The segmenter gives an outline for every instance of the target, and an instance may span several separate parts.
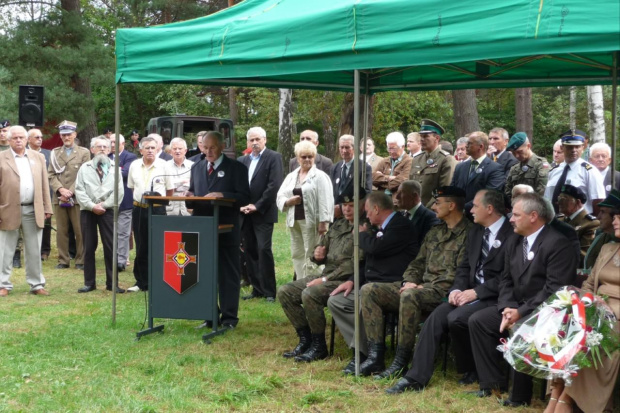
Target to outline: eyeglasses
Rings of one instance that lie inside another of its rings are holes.
[[[314,157],[313,155],[301,155],[300,158],[304,160],[311,159],[315,158]]]

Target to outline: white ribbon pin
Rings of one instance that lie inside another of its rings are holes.
[[[223,171],[219,171],[218,173],[218,177],[221,178],[225,176],[225,172]]]
[[[531,260],[529,261],[533,260],[534,256],[534,252],[530,251],[527,256],[528,260]]]
[[[498,248],[502,246],[501,241],[496,239],[493,244],[492,247],[494,248]]]

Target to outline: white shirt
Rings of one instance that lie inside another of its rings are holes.
[[[251,161],[248,171],[248,180],[250,184],[258,163],[263,153],[266,148],[264,148],[256,157],[253,153],[253,152],[249,154]]]
[[[545,226],[544,224],[540,229],[526,237],[528,242],[528,246],[527,250],[528,256],[538,236],[542,230]]]
[[[490,230],[489,239],[489,253],[492,248],[494,248],[494,243],[496,239],[497,235],[499,231],[503,225],[506,218],[505,216],[502,216],[494,223],[487,228]]]
[[[194,162],[186,159],[178,166],[173,159],[166,161],[166,167],[167,175],[169,175],[174,187],[173,192],[173,196],[183,196],[185,192],[189,189],[190,180],[191,176],[190,171]],[[167,215],[182,215],[186,216],[190,215],[187,209],[184,201],[172,201],[167,207]]]
[[[569,164],[570,169],[567,174],[565,184],[569,184],[582,190],[587,195],[587,201],[584,206],[590,215],[593,211],[592,200],[599,199],[603,199],[607,197],[603,183],[603,176],[596,167],[587,162],[582,159],[578,159]],[[548,175],[548,182],[545,190],[544,197],[551,200],[556,186],[566,166],[566,162],[562,162],[558,167],[552,169]],[[586,168],[589,164],[590,168]]]
[[[128,188],[133,189],[133,197],[134,201],[143,203],[142,197],[144,192],[151,190],[151,185],[153,185],[153,190],[162,196],[166,196],[166,190],[171,190],[175,188],[170,177],[166,176],[166,161],[160,158],[156,158],[152,164],[148,167],[144,166],[143,157],[131,163],[129,171],[127,184]]]
[[[20,204],[30,204],[34,202],[34,182],[30,162],[35,162],[28,159],[26,152],[21,156],[14,152],[13,149],[10,149],[14,157],[18,169],[20,180]]]

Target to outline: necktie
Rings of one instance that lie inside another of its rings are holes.
[[[469,174],[470,175],[472,175],[476,169],[478,165],[479,164],[477,160],[473,160],[471,163]]]
[[[476,273],[476,279],[480,284],[484,284],[483,271],[483,266],[486,259],[488,255],[489,249],[489,243],[490,229],[486,228],[484,232],[481,252],[478,263],[478,267]]]
[[[400,212],[402,213],[402,215],[407,218],[410,219],[411,219],[412,216],[410,212],[405,210]]]
[[[210,162],[209,165],[208,170],[208,174],[210,175],[212,174],[214,170],[213,163]]]
[[[525,264],[527,262],[528,258],[528,242],[526,237],[524,237],[523,242],[523,264]]]
[[[552,202],[554,209],[556,213],[559,212],[559,209],[557,200],[561,192],[562,187],[565,185],[566,178],[569,170],[571,169],[567,163],[554,189],[554,191],[552,197]]]
[[[98,164],[96,170],[101,182],[103,181],[104,172],[103,171],[101,164]]]
[[[339,185],[339,195],[341,194],[345,187],[345,183],[347,178],[347,167],[344,163],[341,171],[341,175]]]

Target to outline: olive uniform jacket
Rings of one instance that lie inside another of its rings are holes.
[[[432,195],[433,190],[442,186],[449,186],[451,182],[457,162],[454,157],[444,150],[439,146],[429,154],[424,151],[413,159],[409,179],[418,181],[421,185],[421,196],[422,204],[430,208],[434,202]]]
[[[53,202],[58,204],[58,189],[63,188],[68,189],[75,194],[75,185],[79,169],[82,165],[90,160],[90,151],[75,144],[71,153],[67,156],[64,150],[64,146],[59,147],[52,150],[48,169],[49,181],[49,185],[53,193]]]
[[[590,215],[584,208],[572,219],[566,216],[561,216],[562,220],[573,227],[577,233],[580,244],[580,266],[583,266],[584,260],[587,252],[595,237],[595,233],[601,223],[592,215]]]

